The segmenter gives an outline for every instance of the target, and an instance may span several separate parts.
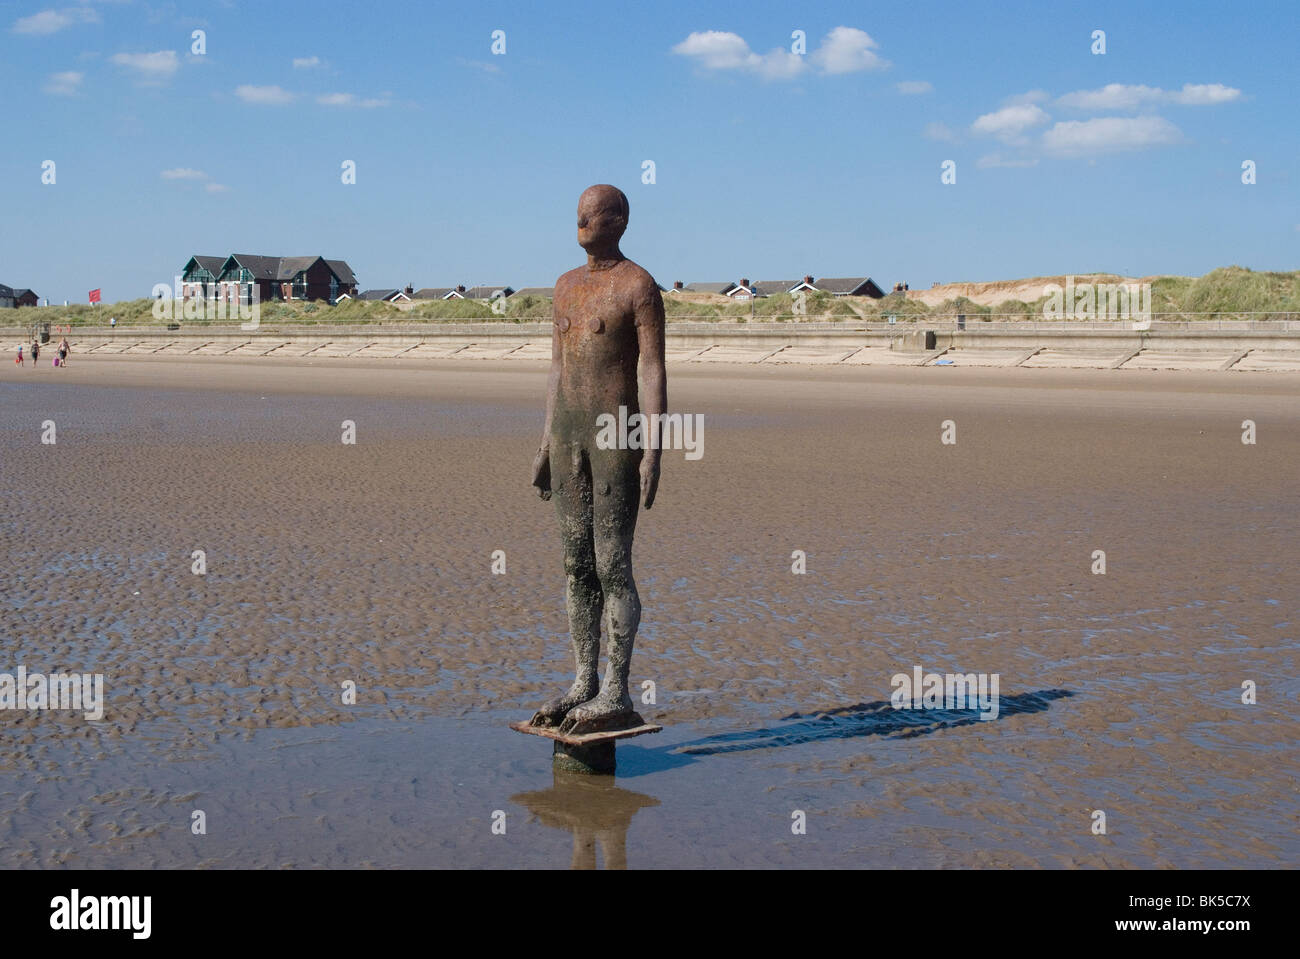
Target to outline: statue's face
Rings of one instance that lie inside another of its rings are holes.
[[[577,210],[578,242],[584,249],[604,247],[617,242],[627,227],[618,197],[611,191],[594,188],[582,193]]]

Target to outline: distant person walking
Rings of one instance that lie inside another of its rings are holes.
[[[33,368],[35,368],[39,359],[40,348],[38,340],[34,339],[31,348],[31,358],[33,362]]]
[[[21,366],[24,365],[24,348],[21,343],[18,347],[17,355],[15,361],[16,364]]]
[[[68,354],[70,353],[70,345],[65,335],[59,343],[57,352],[59,360],[59,366],[66,367]]]

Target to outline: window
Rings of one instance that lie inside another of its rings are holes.
[[[293,281],[292,292],[292,297],[296,299],[306,299],[307,295],[307,286],[306,271],[300,271],[295,277]]]
[[[329,301],[332,306],[337,302],[338,290],[338,282],[337,278],[331,273],[329,289]]]

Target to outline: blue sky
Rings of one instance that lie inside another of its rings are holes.
[[[0,4],[0,78],[10,134],[0,157],[0,282],[75,303],[100,286],[107,301],[147,295],[195,253],[321,254],[350,261],[364,288],[492,283],[547,285],[583,258],[575,242],[575,201],[589,183],[612,182],[629,194],[632,215],[623,250],[663,282],[868,275],[887,286],[1089,272],[1200,274],[1219,265],[1295,270],[1300,253],[1295,2],[1219,3],[868,3],[386,3],[119,3]],[[345,160],[356,163],[356,184],[340,182]],[[206,53],[192,53],[194,29],[205,30]],[[1244,160],[1255,162],[1256,184],[1241,183]],[[43,161],[54,160],[56,183],[41,183]],[[956,183],[940,182],[945,160],[956,163]],[[492,54],[494,30],[505,31],[505,54]],[[806,34],[805,54],[791,53],[795,29]],[[1091,53],[1097,29],[1105,31],[1106,54]],[[655,183],[642,183],[645,160],[654,161]]]

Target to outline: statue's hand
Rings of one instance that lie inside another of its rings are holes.
[[[540,498],[544,500],[549,500],[552,494],[549,455],[549,450],[543,448],[538,451],[533,462],[532,471],[532,485],[537,488]]]
[[[655,499],[660,476],[660,460],[658,455],[645,455],[642,460],[640,466],[640,488],[643,507],[648,510],[651,508]]]

